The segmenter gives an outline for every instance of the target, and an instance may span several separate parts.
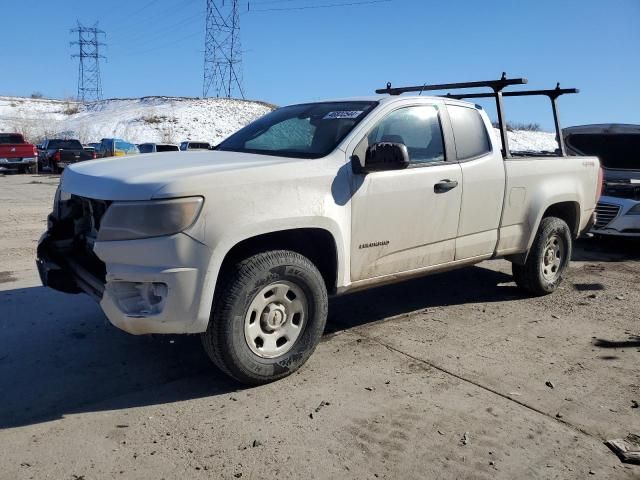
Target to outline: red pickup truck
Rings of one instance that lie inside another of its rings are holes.
[[[26,142],[21,134],[15,133],[0,133],[0,171],[17,171],[21,173],[29,171],[35,173],[37,166],[37,162],[38,152],[36,146]]]

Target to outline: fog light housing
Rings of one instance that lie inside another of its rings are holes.
[[[106,288],[121,311],[127,315],[137,317],[144,317],[157,315],[163,311],[168,293],[168,288],[167,284],[158,282],[118,282],[109,282]]]
[[[625,215],[640,215],[640,203],[637,204],[627,211]]]

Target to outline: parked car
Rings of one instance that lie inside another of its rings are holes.
[[[599,158],[604,170],[603,195],[597,205],[597,219],[592,231],[596,235],[640,237],[640,125],[616,124],[600,124],[571,127],[564,129],[565,142],[571,154],[595,156]]]
[[[479,106],[450,97],[398,96],[406,92],[484,85],[497,91],[517,81],[503,78],[498,81],[386,89],[392,96],[291,105],[274,111],[235,133],[210,152],[181,158],[183,154],[143,156],[136,161],[87,162],[69,166],[56,195],[48,230],[39,241],[37,263],[43,284],[65,292],[86,292],[97,300],[113,325],[133,334],[168,333],[176,334],[201,333],[204,347],[215,365],[241,382],[255,385],[283,378],[303,365],[321,339],[327,317],[328,294],[340,294],[502,257],[511,261],[516,285],[537,296],[555,292],[570,261],[573,239],[590,227],[601,186],[598,158],[512,155],[506,141],[506,121],[499,122],[503,147],[493,133],[489,117]],[[560,91],[524,91],[517,94],[544,95],[555,101]],[[502,109],[502,96],[488,93]]]
[[[211,150],[211,144],[207,142],[184,141],[180,145],[180,151],[203,150]]]
[[[179,151],[179,147],[177,145],[171,144],[146,143],[137,145],[141,153],[146,153],[167,152],[172,152]]]
[[[95,150],[86,150],[79,141],[74,139],[47,139],[40,147],[38,153],[38,159],[40,170],[48,167],[52,173],[61,173],[68,165],[82,161],[90,160],[96,158],[96,154]]]
[[[100,142],[91,142],[87,144],[86,143],[85,148],[92,148],[95,150],[97,150],[100,146]]]
[[[0,171],[16,171],[20,173],[31,172],[36,173],[37,165],[38,152],[36,146],[25,141],[23,135],[16,133],[0,133]]]
[[[135,155],[140,153],[138,147],[134,144],[118,138],[103,138],[96,150],[96,154],[98,158]]]

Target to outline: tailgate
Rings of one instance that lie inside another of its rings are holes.
[[[15,159],[28,158],[32,158],[38,156],[34,152],[34,146],[29,144],[0,144],[0,158]]]
[[[70,164],[88,160],[93,159],[93,152],[89,152],[84,150],[69,150],[61,149],[57,150],[53,157],[55,160],[58,166],[65,166]]]
[[[79,161],[81,157],[81,152],[77,150],[67,150],[61,149],[58,150],[60,162],[69,163],[73,163]]]

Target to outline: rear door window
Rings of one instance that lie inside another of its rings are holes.
[[[480,114],[475,108],[455,105],[448,105],[447,107],[452,125],[455,140],[455,144],[458,160],[466,160],[486,155],[492,151],[491,147],[490,138],[484,123]]]
[[[23,137],[19,135],[9,134],[0,134],[0,144],[19,144],[24,143]]]
[[[209,149],[210,147],[211,146],[207,143],[192,142],[190,143],[189,144],[189,149]]]
[[[69,150],[78,149],[82,149],[81,143],[77,140],[50,140],[48,144],[48,149],[65,149]]]
[[[175,145],[156,145],[156,152],[164,152],[175,151],[179,151],[178,147]]]

